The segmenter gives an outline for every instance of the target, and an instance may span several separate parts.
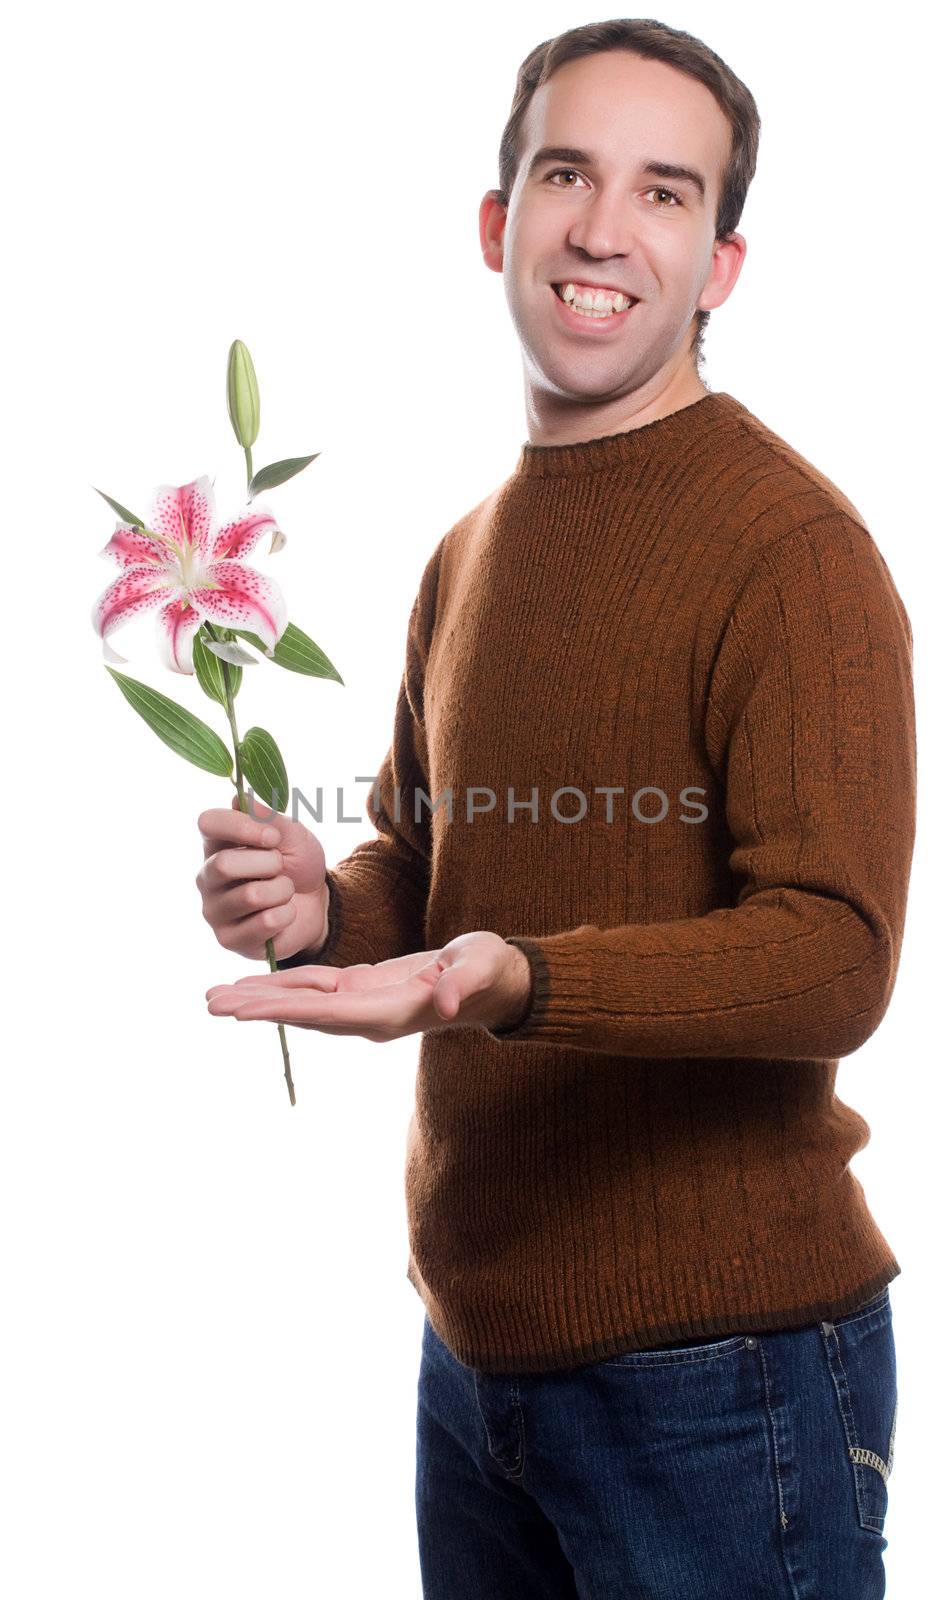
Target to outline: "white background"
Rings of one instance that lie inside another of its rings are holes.
[[[88,613],[114,570],[97,556],[115,524],[92,484],[139,508],[152,485],[211,474],[225,518],[240,509],[245,479],[223,399],[226,355],[235,335],[248,342],[261,380],[262,426],[254,463],[320,449],[319,461],[272,497],[290,541],[278,556],[254,555],[340,670],[346,685],[247,668],[238,714],[272,729],[302,790],[326,789],[325,849],[332,864],[370,832],[355,774],[375,772],[389,742],[409,610],[424,563],[444,531],[511,472],[526,434],[519,353],[499,277],[483,266],[476,228],[521,59],[541,40],[601,15],[561,4],[331,7],[166,1],[161,7],[45,5],[6,33],[3,393],[6,508],[5,1053],[0,1120],[2,1334],[0,1587],[12,1599],[420,1596],[413,1503],[415,1391],[424,1308],[408,1281],[402,1170],[418,1040],[383,1046],[290,1030],[299,1105],[288,1105],[275,1027],[210,1017],[204,989],[255,969],[218,946],[199,912],[197,813],[230,800],[230,786],[174,758],[131,711],[106,673]],[[903,1270],[892,1286],[901,1405],[887,1529],[890,1594],[908,1597],[940,1554],[944,1400],[937,1298],[944,1269],[943,834],[935,812],[942,778],[944,242],[943,62],[931,10],[901,31],[887,6],[804,4],[767,9],[755,4],[680,5],[661,19],[701,35],[751,87],[764,120],[759,165],[740,226],[750,246],[738,287],[707,329],[705,381],[735,395],[842,488],[866,517],[914,624],[920,772],[918,841],[900,978],[885,1022],[839,1073],[837,1092],[868,1119],[873,1136],[853,1167]],[[112,640],[131,672],[215,721],[198,687],[159,666],[149,615]],[[336,784],[358,825],[334,822]]]

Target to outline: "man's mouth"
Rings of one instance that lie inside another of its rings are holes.
[[[570,280],[564,283],[552,284],[551,288],[570,313],[578,318],[601,321],[621,319],[638,303],[637,299],[617,290],[601,288]]]

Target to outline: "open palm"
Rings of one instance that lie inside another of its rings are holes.
[[[461,935],[439,949],[424,951],[376,963],[363,963],[341,968],[313,965],[242,978],[233,984],[213,986],[205,993],[211,1015],[230,1015],[241,1021],[266,1020],[342,1035],[359,1035],[375,1042],[384,1042],[413,1033],[463,1026],[498,1025],[522,1009],[529,986],[523,955],[493,932],[479,931]]]

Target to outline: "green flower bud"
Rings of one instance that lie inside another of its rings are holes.
[[[229,415],[238,441],[244,449],[249,449],[255,442],[259,431],[260,411],[259,394],[256,376],[249,350],[241,340],[235,340],[232,344],[229,355],[227,378],[227,399]]]

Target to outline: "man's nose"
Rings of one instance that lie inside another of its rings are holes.
[[[570,228],[568,237],[571,244],[597,259],[626,256],[634,250],[636,239],[635,227],[627,197],[605,188],[584,203],[581,214],[575,218]]]

